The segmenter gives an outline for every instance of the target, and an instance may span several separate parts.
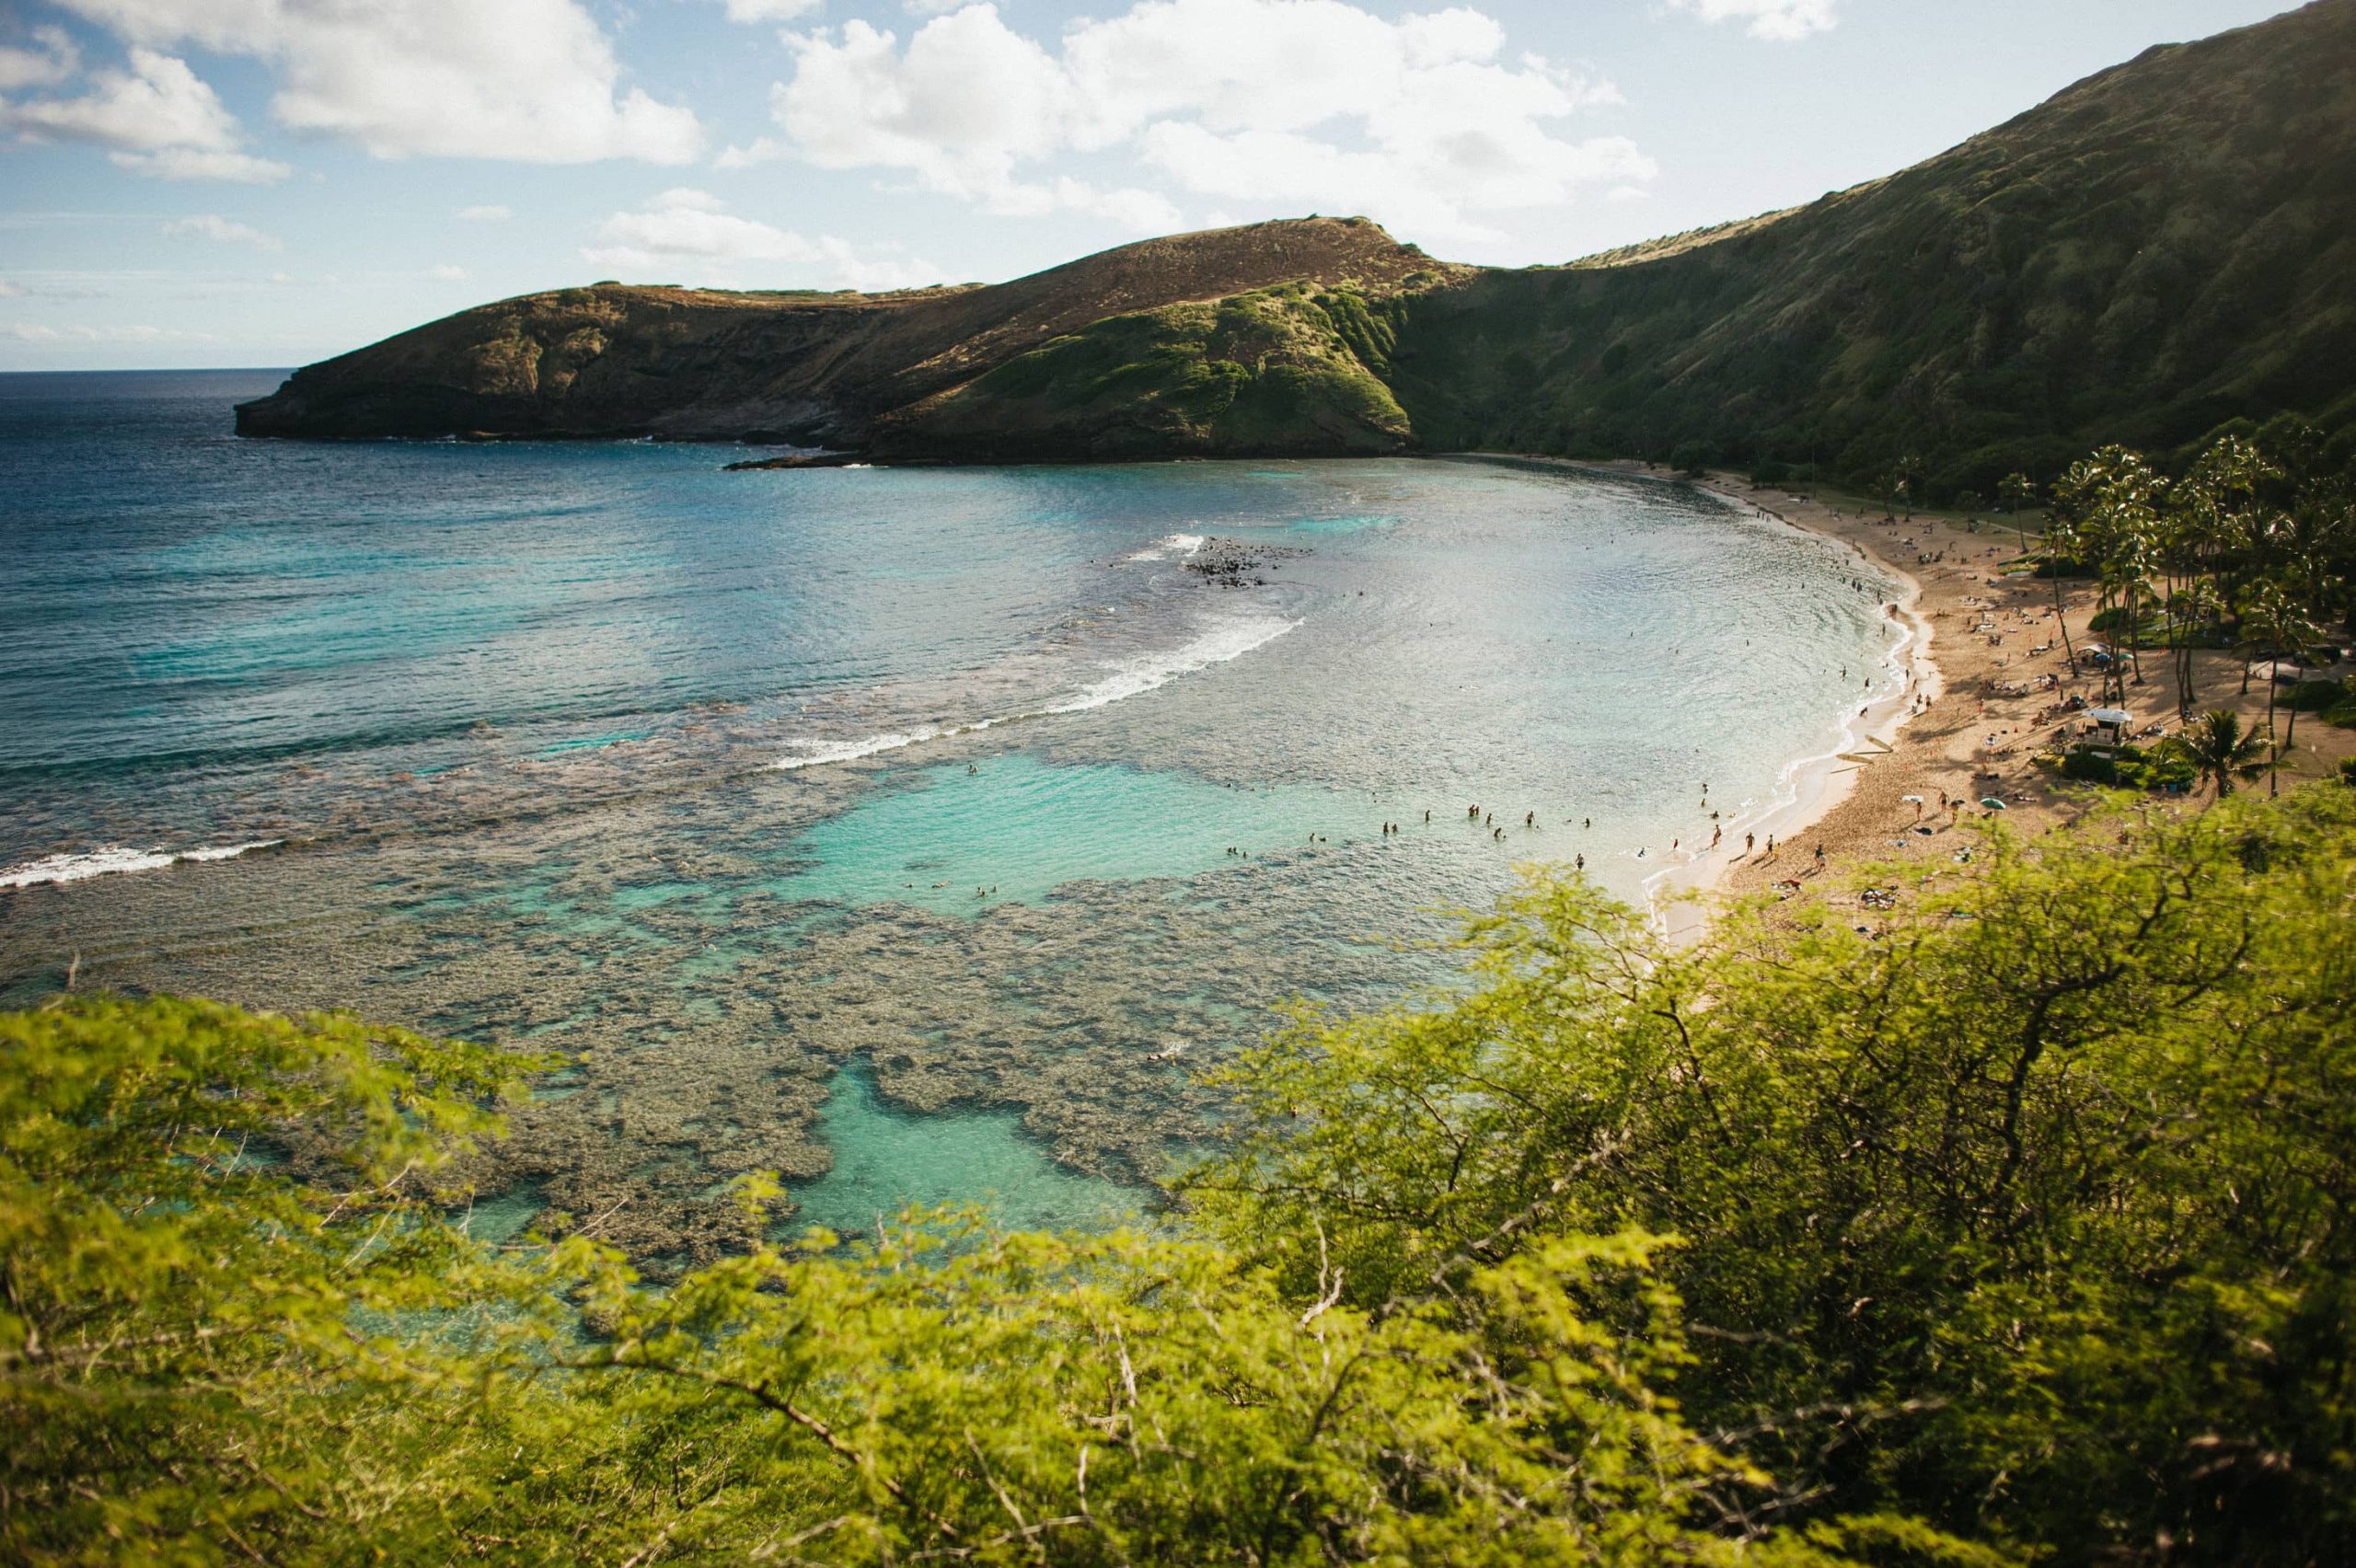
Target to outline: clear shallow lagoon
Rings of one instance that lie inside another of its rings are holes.
[[[971,1186],[1011,1147],[1058,1182],[1149,1179],[1218,1111],[1191,1074],[1291,997],[1373,1006],[1442,971],[1419,944],[1509,882],[1516,862],[1573,859],[1630,895],[1671,848],[1706,843],[1715,809],[1736,844],[1795,757],[1828,751],[1885,670],[1887,589],[1840,550],[1684,488],[1510,464],[1413,461],[722,473],[730,450],[648,444],[250,444],[229,437],[227,407],[274,375],[0,376],[0,986],[13,1002],[54,986],[77,951],[87,977],[280,1006],[350,1006],[398,1021],[581,1052],[568,1091],[527,1110],[482,1181],[584,1215],[618,1207],[615,1234],[656,1259],[727,1244],[721,1177],[779,1168],[814,1208],[848,1215]],[[1238,540],[1261,560],[1228,588],[1187,569],[1199,538]]]

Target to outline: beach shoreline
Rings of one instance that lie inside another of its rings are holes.
[[[1554,461],[1587,472],[1705,489],[1741,510],[1848,548],[1863,567],[1890,582],[1896,596],[1877,601],[1897,636],[1881,659],[1888,676],[1854,714],[1842,714],[1840,742],[1828,751],[1787,760],[1773,800],[1723,823],[1727,839],[1719,847],[1683,852],[1676,862],[1646,879],[1646,905],[1657,930],[1675,942],[1698,938],[1730,883],[1750,892],[1758,879],[1739,874],[1773,864],[1788,865],[1795,875],[1818,870],[1813,847],[1823,845],[1827,863],[1854,852],[1865,824],[1843,822],[1842,812],[1871,767],[1907,755],[1917,696],[1938,699],[1946,686],[1934,651],[1934,628],[1923,610],[1924,582],[1884,553],[1861,519],[1846,519],[1820,502],[1773,490],[1773,506],[1760,499],[1773,488],[1753,489],[1731,473],[1713,472],[1697,478],[1665,475],[1633,461],[1590,462]],[[1746,852],[1738,842],[1741,835],[1754,836],[1759,847]],[[1794,853],[1801,839],[1809,848]]]
[[[1635,478],[1706,490],[1744,510],[1846,548],[1894,588],[1880,603],[1899,635],[1884,657],[1892,675],[1857,712],[1843,717],[1843,738],[1832,751],[1789,760],[1774,801],[1726,822],[1722,847],[1688,852],[1645,882],[1646,902],[1657,929],[1674,942],[1695,940],[1728,902],[1757,896],[1786,897],[1872,862],[1969,854],[1965,823],[1994,814],[1981,801],[1998,798],[2012,822],[2035,828],[2062,819],[2070,807],[2016,740],[2055,726],[2020,722],[2019,704],[1982,695],[2006,676],[2053,677],[2052,700],[2094,692],[2093,672],[2071,678],[2053,636],[2034,647],[2020,646],[2053,625],[2050,582],[2000,570],[2019,553],[1992,522],[1979,528],[1928,515],[1907,518],[1864,507],[1852,512],[1777,486],[1755,486],[1724,470],[1690,478],[1632,460],[1588,461],[1531,455],[1514,459],[1618,478]],[[2085,640],[2083,595],[2064,586],[2073,638]],[[1942,639],[1941,627],[1967,617],[1971,625]],[[1743,835],[1756,835],[1756,848],[1743,850]]]

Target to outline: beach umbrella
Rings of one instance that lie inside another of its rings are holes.
[[[2001,811],[2008,809],[2004,801],[1997,797],[1992,796],[1981,798],[1979,803],[1991,810]]]

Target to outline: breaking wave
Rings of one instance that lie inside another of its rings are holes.
[[[43,884],[61,884],[109,874],[162,869],[179,862],[206,862],[228,859],[254,849],[274,847],[283,840],[272,839],[223,847],[200,847],[183,851],[148,850],[110,846],[81,854],[57,854],[0,870],[0,888],[22,889]]]

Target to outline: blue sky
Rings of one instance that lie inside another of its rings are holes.
[[[1439,257],[1510,265],[1543,262],[1805,201],[1923,158],[2151,44],[2199,37],[2284,10],[2280,0],[1508,0],[1455,6],[1354,0],[0,0],[0,370],[299,364],[489,298],[603,278],[743,287],[880,287],[1007,278],[1145,235],[1314,212],[1367,213]]]

